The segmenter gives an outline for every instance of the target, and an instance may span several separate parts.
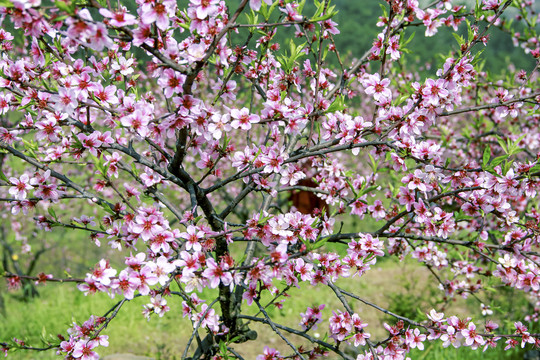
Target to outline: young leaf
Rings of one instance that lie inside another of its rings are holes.
[[[334,101],[327,109],[325,112],[326,113],[332,113],[337,111],[341,111],[345,109],[344,97],[343,95],[339,95]]]
[[[2,180],[8,183],[9,183],[9,180],[1,170],[0,171],[0,180]]]
[[[500,164],[510,156],[508,155],[504,155],[494,158],[490,164],[490,167],[493,168]]]
[[[483,166],[486,167],[490,159],[491,151],[491,150],[489,146],[487,146],[484,151],[483,156]]]
[[[49,207],[48,210],[48,212],[55,221],[59,221],[58,220],[57,216],[53,208],[51,207]]]

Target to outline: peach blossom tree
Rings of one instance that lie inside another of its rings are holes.
[[[118,300],[114,307],[68,329],[59,329],[58,340],[30,345],[19,339],[0,339],[0,348],[8,358],[17,351],[50,350],[67,359],[98,359],[99,348],[115,340],[106,328],[128,302],[138,296],[147,299],[141,317],[182,316],[193,325],[181,359],[241,359],[242,345],[258,337],[249,324],[262,323],[279,336],[288,352],[262,345],[258,360],[336,356],[346,359],[405,359],[412,348],[422,350],[428,342],[480,351],[499,345],[505,348],[540,346],[540,336],[529,328],[540,312],[540,213],[538,208],[540,137],[537,19],[533,0],[481,0],[469,7],[457,1],[384,0],[372,47],[363,53],[341,54],[335,42],[341,31],[333,19],[338,9],[328,0],[303,1],[293,0],[138,0],[132,3],[103,0],[0,0],[0,213],[4,229],[0,244],[6,254],[22,253],[21,257],[37,258],[40,232],[67,231],[84,234],[101,249],[114,249],[126,260],[118,264],[105,257],[86,273],[71,276],[24,270],[14,256],[6,256],[1,273],[11,290],[25,284],[57,282],[76,287],[89,297],[101,291]],[[341,287],[340,278],[360,278],[383,258],[413,259],[429,270],[442,298],[439,308],[426,308],[421,322],[391,311]],[[485,314],[492,312],[483,294],[507,287],[528,295],[532,306],[526,317],[513,319],[514,328],[504,332],[496,320],[475,319],[446,311],[448,303],[457,298],[475,297]],[[479,49],[490,46],[489,34],[495,27],[507,32],[536,67],[509,75],[483,72]],[[432,73],[409,67],[411,26],[420,36],[437,37],[442,27],[456,30],[456,39]],[[324,299],[298,315],[296,328],[273,321],[269,308],[289,306],[288,290],[295,287],[329,288],[341,305],[329,310]],[[354,309],[357,302],[375,308],[394,320],[384,324],[385,338],[371,337],[372,327]],[[313,192],[325,205],[301,212],[289,202],[291,192]],[[366,225],[345,232],[343,225],[353,218]],[[182,303],[183,314],[170,314],[170,302]],[[313,334],[317,328],[328,336],[320,339]],[[305,178],[314,186],[300,185]]]

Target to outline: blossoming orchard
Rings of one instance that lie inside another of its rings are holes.
[[[243,345],[259,343],[258,360],[294,358],[406,359],[410,351],[424,350],[431,342],[480,352],[492,347],[533,349],[540,344],[540,336],[531,329],[540,315],[540,213],[537,195],[540,188],[540,88],[537,81],[540,52],[534,0],[432,1],[382,0],[377,32],[370,49],[345,54],[335,45],[341,29],[334,19],[338,9],[330,1],[266,0],[138,0],[134,3],[99,0],[0,0],[0,216],[6,231],[0,241],[5,256],[1,274],[10,290],[56,282],[85,293],[87,302],[102,292],[114,299],[112,309],[57,331],[57,337],[38,343],[0,336],[0,348],[8,359],[26,351],[47,350],[67,359],[93,359],[116,338],[107,329],[135,298],[146,298],[141,318],[173,317],[192,326],[180,359],[242,359]],[[422,309],[421,321],[393,312],[357,291],[346,290],[341,283],[354,279],[358,284],[386,258],[419,263],[438,290],[439,305]],[[61,231],[82,234],[105,253],[120,254],[121,263],[104,257],[85,273],[44,273],[37,267],[29,274],[21,264],[39,251],[41,235]],[[531,305],[528,313],[504,327],[495,317],[469,317],[452,311],[448,304],[469,296],[485,316],[493,314],[485,293],[507,289],[526,296]],[[492,31],[505,31],[534,67],[509,74],[483,71],[481,50],[488,48]],[[412,67],[415,48],[409,48],[413,27],[417,37],[436,37],[448,26],[456,35],[445,54],[428,54],[437,68],[425,73]],[[292,301],[305,301],[304,312],[295,313],[294,327],[276,322],[270,310],[276,307],[286,309]],[[325,298],[304,300],[287,295],[294,288],[328,289],[337,302],[329,309]],[[367,323],[357,304],[373,308],[391,319],[381,323],[383,338],[372,335],[379,324]],[[289,199],[297,192],[312,192],[320,201],[306,211]],[[279,346],[271,346],[252,329],[257,322],[279,337]],[[172,303],[181,303],[182,313],[170,312]]]

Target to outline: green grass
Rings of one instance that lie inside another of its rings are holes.
[[[20,302],[10,295],[5,297],[6,315],[0,317],[0,333],[3,340],[17,337],[25,341],[28,345],[39,346],[43,344],[42,340],[54,339],[56,334],[66,335],[66,331],[74,321],[80,324],[88,319],[90,315],[102,315],[121,299],[112,299],[104,294],[91,295],[87,297],[72,286],[49,285],[40,289],[41,296],[29,302]],[[156,356],[171,344],[175,344],[179,347],[185,343],[189,332],[190,325],[188,320],[181,317],[181,303],[173,297],[169,302],[172,312],[162,318],[156,317],[148,322],[141,314],[142,307],[149,299],[137,298],[125,304],[123,308],[103,333],[110,336],[110,347],[98,349],[101,356],[113,353],[128,353]],[[53,351],[39,353],[22,351],[17,354],[15,358],[26,359],[57,359]],[[156,340],[155,334],[159,334]]]
[[[12,293],[0,292],[5,301],[5,315],[0,315],[0,342],[16,337],[22,339],[29,345],[38,347],[43,344],[42,339],[56,341],[56,334],[67,335],[66,330],[72,326],[72,322],[82,323],[92,315],[101,316],[119,301],[120,297],[113,299],[104,294],[84,296],[73,284],[50,284],[38,287],[41,297],[25,302],[19,300],[20,292]],[[110,336],[110,347],[98,349],[101,356],[117,353],[127,353],[148,356],[158,359],[179,359],[192,330],[190,320],[182,318],[181,299],[175,295],[166,299],[171,309],[162,319],[154,315],[149,322],[141,314],[142,306],[150,299],[138,298],[126,303],[117,316],[103,333]],[[400,263],[394,257],[379,262],[365,276],[339,280],[338,285],[347,290],[356,293],[362,298],[401,314],[422,321],[432,305],[423,298],[425,294],[429,294],[430,274],[413,259]],[[267,312],[275,322],[298,329],[301,312],[305,312],[306,308],[326,304],[323,314],[324,321],[315,332],[323,339],[328,328],[328,319],[332,314],[332,309],[344,309],[329,287],[304,285],[301,289],[293,288],[288,291],[290,297],[285,299],[283,310],[271,306]],[[411,353],[411,359],[503,359],[522,358],[523,351],[518,350],[507,352],[502,351],[503,345],[494,350],[490,349],[484,353],[467,349],[442,348],[441,343],[426,343],[424,352],[416,350]],[[256,324],[249,325],[260,334],[258,340],[232,346],[247,359],[254,359],[256,355],[261,353],[265,345],[277,348],[284,354],[292,352],[269,327]],[[383,340],[387,335],[382,326],[383,322],[394,323],[392,319],[364,304],[349,299],[350,306],[369,324],[366,330],[370,332],[374,341]],[[506,313],[509,318],[518,318],[526,310],[524,297],[497,292],[499,298],[487,299],[490,304],[498,302],[502,305],[494,315],[503,320]],[[458,313],[461,317],[473,316],[475,323],[480,324],[484,321],[479,314],[479,305],[471,299],[459,301],[445,312],[449,314]],[[13,355],[14,359],[58,359],[53,350],[41,353],[23,351]],[[249,308],[244,304],[243,311],[253,316],[258,310],[255,305]],[[499,321],[505,333],[512,332],[512,324]],[[209,290],[199,296],[208,299],[216,298]],[[293,343],[308,345],[304,340],[293,336]],[[271,298],[266,295],[261,301],[264,306]],[[218,313],[220,305],[214,305]],[[284,286],[276,283],[280,289]]]
[[[103,293],[86,297],[72,285],[51,284],[40,288],[41,297],[27,302],[20,302],[14,294],[5,295],[5,316],[0,316],[0,337],[2,341],[15,337],[22,339],[29,345],[40,346],[43,339],[55,339],[56,334],[66,335],[67,328],[71,327],[72,322],[82,323],[91,315],[102,315],[114,305],[120,298],[112,299]],[[179,359],[191,332],[191,324],[187,319],[182,319],[180,297],[168,297],[168,303],[172,310],[162,318],[154,317],[148,322],[141,314],[142,307],[149,298],[138,298],[126,303],[117,316],[103,333],[110,336],[110,347],[98,349],[101,356],[117,353],[127,353],[150,356],[156,359]],[[316,331],[324,338],[332,308],[342,308],[341,304],[329,288],[306,286],[301,289],[292,289],[283,309],[270,308],[268,312],[274,321],[297,329],[301,312],[305,311],[307,306],[316,306],[322,303],[328,304],[322,313],[325,320]],[[393,260],[384,261],[369,277],[341,280],[339,285],[348,290],[354,291],[366,299],[377,303],[388,301],[385,294],[381,292],[381,286],[396,287],[394,283],[415,282],[422,273],[415,273],[419,268],[409,264],[398,264]],[[467,349],[442,348],[441,342],[427,343],[424,351],[414,350],[410,355],[411,359],[507,359],[522,358],[524,352],[519,349],[508,352],[502,351],[503,344],[496,349],[489,349],[484,353]],[[267,345],[277,348],[284,354],[290,353],[290,349],[267,327],[256,324],[250,324],[259,334],[259,340],[239,345],[232,345],[247,359],[252,359]],[[351,301],[351,305],[369,324],[367,330],[371,332],[375,341],[383,339],[386,334],[380,330],[383,321],[390,320],[366,305]],[[41,353],[23,351],[13,355],[14,359],[58,359],[53,350]],[[253,315],[258,311],[253,305],[246,312]],[[265,296],[260,303],[265,304],[270,298]],[[389,305],[399,308],[395,303],[398,299]],[[410,291],[418,291],[418,287],[413,287]],[[294,338],[294,342],[298,344],[298,338]]]

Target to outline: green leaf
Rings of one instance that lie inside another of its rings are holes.
[[[380,7],[383,13],[383,15],[382,16],[386,18],[388,17],[387,9],[383,4],[379,4]]]
[[[108,169],[109,169],[109,165],[105,165],[105,161],[102,154],[100,154],[99,158],[95,156],[91,155],[94,161],[94,163],[97,169],[101,174],[102,176],[107,177]]]
[[[315,1],[315,6],[317,6],[317,9],[314,15],[313,14],[313,18],[315,18],[319,17],[322,13],[324,9],[324,2],[320,2],[316,0]]]
[[[116,215],[115,211],[107,204],[105,203],[100,203],[99,205],[108,213],[112,215]]]
[[[301,14],[305,5],[306,1],[307,0],[303,0],[298,4],[297,11],[300,15]]]
[[[74,12],[73,6],[72,6],[61,0],[57,0],[56,2],[55,0],[55,5],[58,9],[68,13],[71,14]]]
[[[288,61],[287,57],[284,55],[277,55],[276,57],[277,61],[278,61],[285,72],[287,73],[289,72]]]
[[[311,21],[314,22],[325,21],[335,16],[338,12],[336,11],[334,12],[327,13],[324,15],[312,18]]]
[[[414,38],[415,36],[415,32],[414,32],[406,39],[408,40],[403,41],[402,45],[399,47],[403,47],[410,43]]]
[[[240,337],[242,336],[238,335],[230,339],[228,339],[228,342],[231,343],[235,342],[240,339],[242,338]]]
[[[465,19],[467,26],[466,26],[468,33],[468,41],[469,43],[473,41],[474,39],[474,32],[472,27],[468,19]]]
[[[452,35],[453,35],[460,46],[465,43],[465,41],[464,39],[461,35],[457,35],[459,34],[453,32]]]
[[[499,137],[497,137],[497,141],[505,153],[508,154],[508,150],[507,143],[506,143]]]
[[[258,223],[260,225],[264,225],[269,219],[273,218],[273,215],[267,216],[268,217],[263,217],[262,210],[260,214],[260,219]]]
[[[473,60],[472,61],[472,65],[474,66],[478,66],[483,67],[482,62],[485,62],[485,60],[481,58],[481,54],[485,51],[485,49],[481,49],[473,56],[475,56]],[[479,70],[478,68],[477,70]]]
[[[524,151],[525,150],[519,147],[519,143],[525,138],[526,134],[524,134],[513,142],[511,142],[509,138],[507,141],[507,143],[509,155],[513,155],[518,153],[522,151]]]
[[[394,106],[399,106],[401,104],[411,96],[408,95],[404,95],[400,96],[394,103]]]
[[[476,0],[475,8],[474,11],[474,15],[477,20],[480,20],[482,16],[490,15],[491,12],[492,14],[492,11],[482,10],[482,1],[480,0]],[[516,1],[513,2],[516,3]]]
[[[320,248],[326,244],[328,242],[329,238],[328,236],[326,239],[323,239],[313,244],[312,245],[312,250],[314,250]]]
[[[57,216],[53,208],[51,207],[49,207],[48,210],[48,212],[54,219],[56,221],[58,220]]]
[[[9,8],[10,8],[14,7],[14,5],[11,1],[7,0],[0,0],[0,7]]]
[[[268,11],[268,6],[263,0],[261,3],[261,6],[258,12],[266,19],[268,19],[269,16]]]
[[[375,174],[377,172],[378,164],[375,160],[373,156],[372,155],[368,153],[369,159],[370,157],[371,165],[372,169]]]
[[[4,173],[0,170],[0,180],[2,180],[8,183],[10,183],[9,179],[6,177]]]
[[[490,164],[490,167],[493,168],[500,164],[505,160],[507,159],[509,155],[504,155],[494,158]]]
[[[180,27],[184,28],[185,30],[189,30],[190,28],[190,24],[188,23],[180,23]]]
[[[513,161],[508,161],[504,163],[503,174],[505,174],[509,171],[513,164]]]
[[[247,23],[253,25],[258,24],[258,15],[252,10],[251,9],[251,13],[245,13],[245,15],[247,19]],[[253,28],[249,28],[252,30],[253,30]]]
[[[139,172],[135,164],[136,163],[132,163],[131,169],[134,175],[138,177],[139,176]]]
[[[279,0],[275,0],[268,10],[267,14],[266,19],[269,19],[271,15],[275,9],[279,4]],[[264,4],[264,1],[263,2]]]
[[[29,152],[31,157],[37,159],[37,156],[35,152],[38,148],[38,144],[31,140],[29,141],[23,139],[23,142],[25,150]]]
[[[286,53],[282,55],[278,55],[276,58],[280,63],[285,71],[287,73],[294,67],[295,61],[306,54],[301,50],[305,47],[306,42],[303,43],[297,46],[292,39],[290,39],[289,46],[289,54]]]
[[[321,2],[316,12],[311,20],[312,21],[324,21],[329,19],[333,17],[339,13],[335,10],[335,6],[328,6],[324,15],[322,13],[324,9],[324,2]]]
[[[325,112],[326,113],[331,113],[344,110],[346,108],[343,95],[339,95],[334,101],[327,109]]]
[[[490,159],[491,151],[491,150],[489,146],[487,146],[484,151],[483,156],[483,166],[486,167]]]
[[[454,220],[456,223],[462,221],[470,220],[473,218],[469,216],[464,214],[464,213],[460,211],[454,218]]]
[[[529,171],[530,174],[532,174],[536,173],[540,171],[540,163],[532,167]],[[4,175],[2,174],[0,174],[0,175]]]
[[[227,350],[227,346],[226,342],[222,341],[220,341],[219,346],[222,356],[224,354],[226,354]]]
[[[361,196],[372,191],[377,189],[379,187],[375,185],[364,189],[360,192],[359,196]]]
[[[323,63],[325,61],[329,51],[329,48],[328,47],[324,47],[323,53],[322,55],[322,59]]]
[[[469,127],[466,127],[462,129],[462,135],[469,140],[471,139],[471,131]]]

